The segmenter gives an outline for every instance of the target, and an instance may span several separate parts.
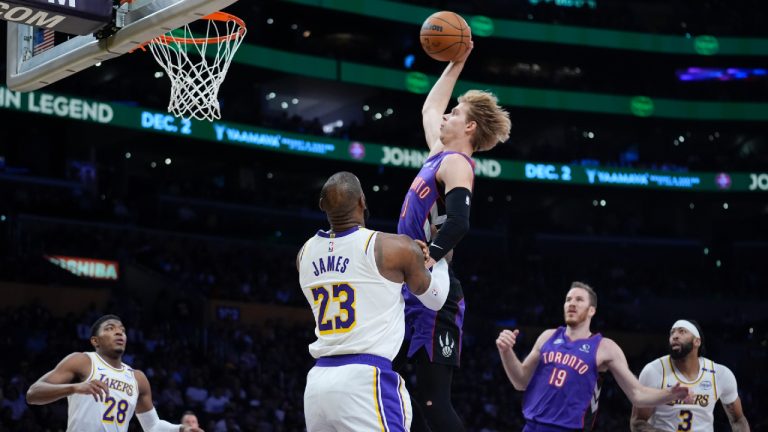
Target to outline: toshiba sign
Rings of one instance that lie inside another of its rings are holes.
[[[77,276],[87,278],[106,280],[117,280],[119,265],[117,261],[100,260],[87,258],[52,255],[46,255],[45,258],[50,262],[68,271]]]

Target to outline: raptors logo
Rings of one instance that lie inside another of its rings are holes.
[[[447,358],[451,356],[453,352],[455,345],[455,340],[452,340],[448,332],[446,332],[445,337],[445,341],[439,334],[438,338],[441,349],[442,355]]]

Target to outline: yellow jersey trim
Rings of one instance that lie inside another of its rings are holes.
[[[299,253],[298,259],[298,263],[301,263],[305,250],[311,239],[310,239],[306,241],[302,247]]]
[[[369,244],[372,238],[376,233],[376,231],[375,231],[371,233],[371,234],[367,240],[365,244],[365,246],[364,250],[366,255],[367,255]]]
[[[671,361],[671,357],[668,357],[669,360],[669,364],[672,372],[677,381],[681,383],[681,384],[692,385],[698,384],[703,378],[705,374],[701,369],[701,364],[699,361],[699,375],[697,379],[695,381],[691,382],[681,379],[677,374],[675,370],[675,368],[672,362]]]
[[[114,371],[119,372],[124,372],[126,369],[124,363],[120,369],[115,368],[109,364],[103,359],[101,358],[99,354],[94,352],[95,356],[101,363],[109,368]]]
[[[386,432],[382,419],[381,408],[379,402],[379,381],[378,376],[379,372],[377,367],[373,367],[373,388],[375,407],[378,422],[382,432]]]
[[[91,371],[89,375],[85,381],[84,379],[84,382],[88,382],[89,381],[94,377],[96,369],[94,361],[90,358],[92,357],[86,354],[89,359],[91,366]]]
[[[660,363],[662,367],[662,376],[661,389],[665,389],[666,379],[666,369],[664,365],[663,358],[659,358]]]
[[[403,424],[404,428],[408,429],[407,426],[408,424],[407,413],[405,405],[405,398],[403,394],[403,382],[402,378],[398,376],[398,390],[401,403],[401,407],[403,418]]]
[[[718,395],[716,381],[716,377],[714,363],[711,359],[710,361],[711,365],[711,371],[713,383],[714,394],[715,398],[715,403],[718,399]]]

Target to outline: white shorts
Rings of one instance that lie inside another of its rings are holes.
[[[304,407],[307,432],[406,432],[410,430],[412,415],[410,398],[402,378],[391,369],[391,362],[384,358],[371,355],[346,355],[318,359],[317,365],[308,372],[304,398]]]

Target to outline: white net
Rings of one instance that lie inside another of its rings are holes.
[[[221,117],[218,96],[219,88],[225,77],[235,53],[242,42],[246,29],[242,21],[229,14],[217,12],[195,23],[207,25],[205,37],[195,37],[189,24],[152,40],[148,44],[150,50],[157,61],[163,68],[171,81],[171,91],[168,111],[177,117],[192,118],[211,121]]]

